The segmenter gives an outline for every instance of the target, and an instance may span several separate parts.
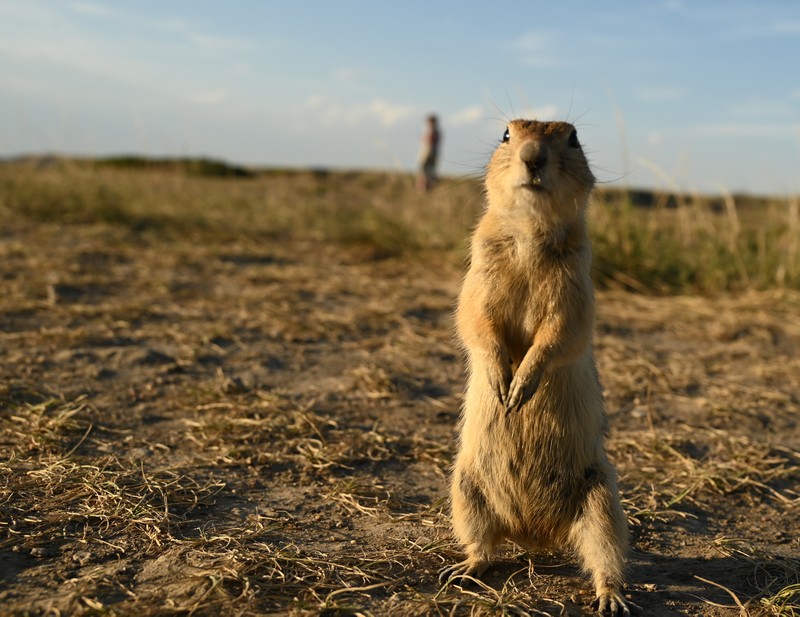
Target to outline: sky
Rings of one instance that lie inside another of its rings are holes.
[[[60,0],[0,0],[0,157],[47,153],[86,155],[208,156],[250,166],[410,170],[415,167],[426,115],[436,112],[444,130],[439,170],[446,175],[479,175],[509,120],[521,116],[574,122],[598,180],[613,186],[785,195],[800,192],[800,2],[768,0],[538,1],[502,2],[303,0],[266,1]]]

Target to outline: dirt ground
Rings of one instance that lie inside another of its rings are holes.
[[[0,231],[0,614],[201,615],[322,614],[426,615],[483,614],[583,615],[589,612],[592,588],[567,555],[529,555],[510,546],[502,551],[482,584],[439,586],[436,572],[460,556],[447,528],[447,480],[464,377],[462,359],[453,342],[451,316],[462,273],[461,263],[434,254],[376,260],[365,250],[303,241],[208,243],[157,239],[109,225],[64,226],[16,222]],[[800,425],[800,293],[779,291],[716,298],[643,296],[617,291],[597,293],[596,351],[612,428],[608,449],[619,471],[633,542],[627,594],[647,615],[799,614],[800,610]]]

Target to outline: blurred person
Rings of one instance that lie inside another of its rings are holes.
[[[427,117],[427,122],[426,131],[422,138],[422,146],[419,157],[419,166],[416,183],[418,192],[423,193],[433,188],[436,182],[436,168],[441,138],[441,134],[439,130],[437,116],[432,114]]]

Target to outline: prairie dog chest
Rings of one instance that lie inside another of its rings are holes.
[[[557,271],[559,266],[552,262],[532,240],[508,235],[485,238],[478,247],[475,264],[477,281],[486,291],[483,300],[487,317],[492,321],[506,343],[513,347],[529,345],[539,327],[553,309],[554,286],[559,278]]]

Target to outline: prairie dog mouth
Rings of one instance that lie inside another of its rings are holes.
[[[521,181],[516,185],[518,188],[530,190],[536,192],[543,192],[547,190],[547,188],[543,182],[541,178],[537,177]]]

